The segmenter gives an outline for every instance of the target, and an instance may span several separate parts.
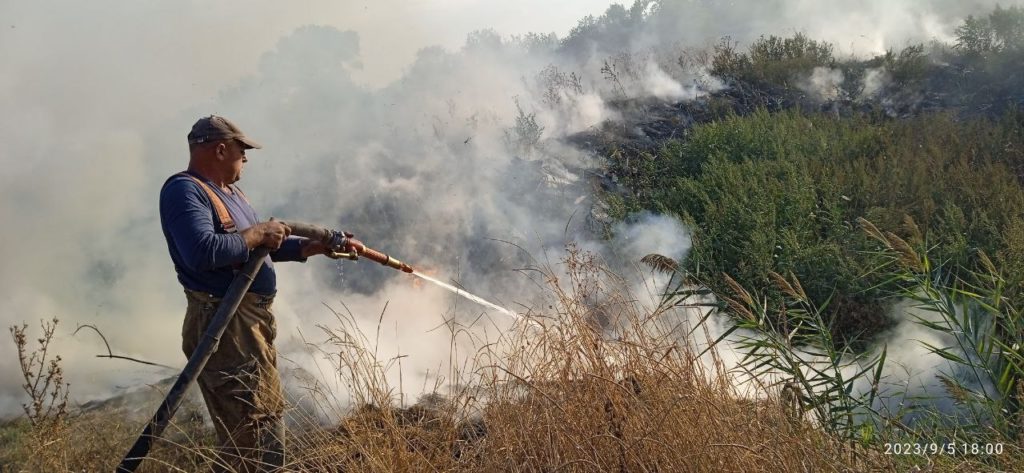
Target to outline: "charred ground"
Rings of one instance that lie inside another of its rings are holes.
[[[594,228],[608,232],[611,223],[644,210],[677,215],[694,228],[694,248],[685,266],[717,291],[729,292],[722,275],[729,274],[745,287],[770,288],[769,272],[797,275],[816,302],[827,306],[834,335],[855,347],[863,347],[895,323],[888,313],[892,301],[887,296],[900,291],[870,271],[880,263],[855,220],[864,217],[910,241],[918,250],[930,250],[947,277],[959,278],[978,250],[994,256],[1006,274],[1022,275],[1021,217],[1017,205],[1024,200],[1024,115],[1024,47],[1016,30],[998,32],[971,18],[959,29],[957,45],[915,45],[868,59],[836,59],[831,45],[797,34],[791,37],[764,36],[744,51],[726,37],[702,58],[714,76],[722,78],[726,88],[697,99],[672,103],[651,99],[623,99],[612,103],[622,119],[570,138],[571,143],[605,158],[603,170],[591,174],[591,182],[599,196],[589,216]],[[1007,9],[982,19],[990,25],[1005,16],[1023,16],[1020,9]],[[1021,278],[1012,275],[1009,296],[1019,299]],[[782,304],[779,292],[765,289],[776,305]],[[831,76],[833,80],[815,84],[814,77]],[[978,35],[989,37],[990,43],[972,39]],[[680,55],[679,62],[692,61],[692,56]]]

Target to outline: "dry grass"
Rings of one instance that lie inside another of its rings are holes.
[[[26,427],[20,420],[0,426],[5,441],[0,451],[0,471],[53,472],[81,471],[86,472],[112,471],[141,431],[142,421],[126,420],[115,411],[97,411],[70,416],[59,428],[43,432]],[[206,470],[212,457],[212,451],[204,446],[214,444],[212,428],[205,427],[201,420],[190,419],[187,413],[181,413],[175,424],[167,429],[166,439],[157,442],[150,456],[138,471],[143,472],[161,472],[168,471],[189,472]]]
[[[358,382],[384,378],[351,333],[335,333],[333,339],[343,348],[341,372],[353,373],[348,381],[367,390],[357,397],[368,402],[350,412],[335,429],[311,429],[292,441],[293,468],[306,471],[608,471],[619,472],[692,471],[861,471],[891,467],[884,456],[853,450],[792,416],[774,399],[752,401],[735,396],[723,372],[713,376],[683,344],[656,331],[660,314],[641,314],[620,289],[624,284],[586,255],[572,251],[561,281],[548,271],[548,282],[558,303],[538,331],[525,324],[506,338],[481,350],[463,380],[474,380],[450,397],[433,396],[410,408],[385,407],[392,391],[385,384]],[[593,319],[613,313],[615,319],[599,324]],[[613,327],[610,331],[595,329],[596,324]]]
[[[841,442],[797,417],[772,395],[753,401],[736,395],[720,365],[708,368],[680,341],[656,329],[667,312],[642,313],[620,289],[622,283],[586,256],[573,252],[560,279],[548,271],[549,284],[558,302],[545,317],[539,330],[523,324],[500,341],[479,348],[473,364],[460,373],[459,388],[445,396],[431,394],[410,408],[393,407],[394,389],[383,381],[388,364],[375,359],[348,322],[327,330],[335,336],[322,350],[334,350],[340,376],[351,382],[360,405],[347,409],[339,423],[326,427],[311,419],[288,432],[289,468],[293,471],[360,472],[498,471],[559,472],[812,471],[816,472],[887,471],[910,468],[877,450]],[[126,422],[106,411],[68,417],[45,442],[29,427],[12,424],[0,428],[3,440],[0,462],[16,471],[111,471],[137,435],[141,422]],[[209,468],[213,431],[183,411],[139,471],[203,471]],[[604,330],[595,328],[595,314],[615,314]]]

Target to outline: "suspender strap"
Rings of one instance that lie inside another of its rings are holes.
[[[230,187],[233,191],[236,194],[242,198],[242,200],[251,205],[251,204],[245,195],[241,190],[241,189],[236,186],[232,184],[231,183]]]
[[[222,200],[211,187],[200,179],[188,173],[179,174],[190,178],[200,186],[205,192],[211,201],[218,218],[225,232],[230,233],[236,233],[237,231],[234,223],[225,205]],[[231,189],[238,190],[233,185]]]

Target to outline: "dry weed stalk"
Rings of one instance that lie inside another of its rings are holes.
[[[33,426],[38,428],[63,421],[66,417],[69,390],[70,384],[64,383],[63,370],[60,364],[61,358],[58,354],[49,360],[49,350],[58,321],[55,317],[49,322],[41,321],[43,333],[37,340],[39,348],[29,351],[26,331],[29,325],[11,326],[10,330],[17,349],[20,369],[24,380],[22,387],[29,397],[29,403],[22,405],[27,417]]]
[[[29,453],[28,466],[45,470],[55,469],[66,464],[64,456],[69,439],[67,425],[69,384],[65,383],[60,355],[54,355],[51,359],[51,346],[58,321],[55,317],[50,321],[41,321],[42,335],[37,340],[37,347],[33,349],[29,347],[27,330],[29,325],[11,326],[10,330],[18,353],[19,366],[24,382],[21,386],[29,398],[29,402],[21,405],[32,428],[28,433],[24,447]]]

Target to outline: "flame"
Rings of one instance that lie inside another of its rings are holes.
[[[436,269],[427,267],[417,267],[415,270],[416,273],[420,273],[432,277],[436,277],[440,272]],[[418,289],[422,289],[426,283],[426,281],[420,278],[415,278],[413,282],[413,287]]]

